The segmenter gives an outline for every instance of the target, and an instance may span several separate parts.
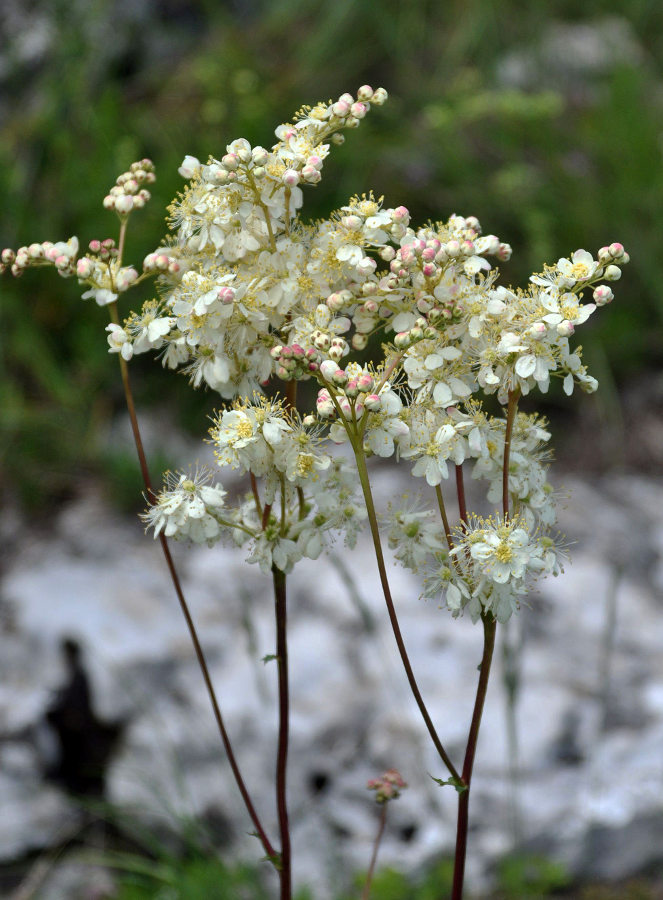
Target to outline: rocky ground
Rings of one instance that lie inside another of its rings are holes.
[[[663,861],[663,485],[654,479],[616,472],[586,481],[561,477],[572,496],[561,513],[561,526],[572,545],[573,563],[562,577],[548,581],[502,637],[479,744],[472,802],[469,878],[476,890],[489,884],[494,861],[517,844],[563,861],[574,874],[620,880]],[[256,843],[223,755],[181,614],[155,545],[134,520],[121,517],[93,492],[64,508],[51,527],[34,530],[6,515],[3,525],[5,548],[12,549],[2,586],[0,648],[0,865],[75,838],[82,815],[61,788],[43,781],[53,741],[43,717],[63,676],[59,641],[73,636],[83,647],[99,719],[126,724],[107,773],[107,799],[151,823],[194,814],[223,823],[231,858],[258,857]],[[380,861],[415,870],[453,847],[456,797],[450,788],[439,788],[428,775],[446,776],[427,740],[401,668],[379,589],[367,536],[352,555],[338,545],[329,557],[301,563],[289,581],[292,714],[290,797],[297,883],[317,884],[316,898],[342,886],[346,872],[367,867],[378,814],[365,781],[394,765],[411,785],[392,809]],[[271,833],[275,833],[272,779],[275,756],[275,665],[260,660],[275,649],[269,582],[234,549],[174,547],[230,732],[247,779]],[[452,757],[461,757],[481,652],[480,629],[418,599],[418,586],[412,575],[393,566],[390,573],[403,631],[422,691]],[[509,779],[509,745],[503,650],[507,639],[522,677],[515,718],[519,764],[517,792]],[[376,488],[383,500],[405,488],[393,467],[377,469]],[[55,900],[75,897],[69,880],[49,874],[43,896]]]

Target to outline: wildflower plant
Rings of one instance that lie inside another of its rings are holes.
[[[407,209],[369,193],[354,196],[325,219],[309,222],[301,214],[306,192],[321,180],[331,152],[388,94],[365,85],[357,93],[304,108],[276,130],[277,141],[268,149],[239,138],[204,163],[188,155],[178,170],[187,183],[168,209],[169,235],[137,267],[125,264],[125,242],[130,215],[147,203],[155,166],[142,159],[121,175],[102,203],[119,218],[119,239],[92,240],[82,253],[78,241],[36,243],[2,253],[2,266],[19,275],[29,266],[50,266],[63,277],[76,277],[86,298],[109,308],[108,350],[118,357],[149,503],[142,519],[160,540],[194,644],[233,772],[264,849],[279,875],[281,900],[292,896],[290,838],[287,803],[288,701],[286,576],[301,558],[317,559],[332,535],[341,534],[351,548],[365,523],[370,529],[388,614],[407,677],[429,734],[449,777],[436,781],[453,786],[459,795],[453,898],[462,896],[472,772],[497,627],[516,613],[536,580],[561,572],[566,554],[554,532],[556,495],[547,479],[550,434],[544,417],[518,411],[519,400],[560,378],[566,394],[598,388],[570,341],[577,327],[613,299],[612,286],[629,258],[621,243],[611,243],[592,254],[581,248],[534,274],[522,289],[498,284],[499,264],[511,258],[511,246],[483,229],[473,215],[415,225]],[[223,539],[245,548],[246,559],[273,578],[279,689],[279,726],[276,791],[281,848],[275,849],[260,820],[235,760],[196,632],[167,545],[167,538],[211,544]],[[448,755],[418,687],[393,604],[383,552],[383,531],[400,564],[422,575],[423,593],[456,616],[467,614],[484,629],[484,649],[464,760],[458,766]],[[193,388],[205,387],[219,393],[222,403],[209,433],[218,469],[169,474],[161,491],[152,491],[129,383],[128,364],[135,355],[153,351],[164,367],[186,374]],[[391,505],[382,530],[372,494],[368,462],[373,455],[406,464],[420,489],[419,499]],[[156,296],[120,321],[119,296],[151,278]],[[488,512],[467,511],[464,481],[467,473],[484,487]],[[246,494],[230,500],[223,487],[223,469],[239,469],[246,477]],[[311,380],[317,392],[313,409],[298,410],[297,385]],[[460,520],[451,524],[446,505],[450,489],[456,497]],[[369,343],[382,351],[375,362],[360,362]],[[484,401],[493,394],[503,410],[494,416]],[[355,462],[333,452],[338,444],[348,444]],[[276,383],[280,396],[265,395],[266,385]]]

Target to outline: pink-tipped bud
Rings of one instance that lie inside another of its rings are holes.
[[[425,277],[429,278],[433,277],[437,274],[438,270],[434,263],[426,263],[423,267],[423,273]]]
[[[68,256],[61,254],[56,257],[54,261],[55,267],[59,269],[64,269],[69,266],[70,260]]]
[[[337,312],[341,310],[344,304],[344,299],[340,293],[335,292],[330,294],[326,300],[326,304],[329,309],[333,312]]]
[[[263,167],[267,164],[270,156],[269,152],[264,148],[260,146],[253,148],[251,155],[253,161],[256,166]]]
[[[318,183],[321,179],[321,174],[319,170],[312,166],[305,165],[302,170],[301,174],[304,180],[309,183],[314,184]]]
[[[234,171],[238,168],[240,161],[238,156],[234,153],[228,153],[223,156],[221,161],[223,165],[227,171]]]
[[[347,229],[352,231],[360,229],[363,223],[361,218],[358,216],[353,214],[342,217],[341,222],[342,226]]]
[[[604,264],[612,260],[612,256],[610,250],[608,246],[604,246],[599,249],[597,255],[598,261]]]
[[[397,349],[405,349],[411,345],[410,336],[408,331],[404,331],[396,334],[394,340],[394,344]]]
[[[369,107],[363,102],[356,102],[352,104],[350,109],[352,116],[358,119],[362,119],[366,116]]]
[[[372,314],[376,313],[379,307],[379,305],[377,301],[373,299],[370,299],[365,301],[362,307],[362,310],[367,313]]]
[[[386,90],[382,87],[378,87],[374,92],[370,102],[375,105],[380,106],[384,104],[388,98],[388,94]]]
[[[339,118],[343,118],[347,116],[350,111],[351,103],[346,102],[342,100],[339,100],[332,105],[332,113]]]
[[[373,412],[380,410],[382,403],[381,399],[379,395],[373,393],[367,396],[364,401],[364,405],[367,410]]]
[[[418,238],[413,241],[412,245],[411,245],[416,255],[420,256],[426,248],[426,242]]]
[[[77,261],[76,268],[76,273],[79,278],[86,279],[90,277],[94,269],[94,263],[88,257],[82,257]]]
[[[464,240],[461,244],[461,250],[464,255],[470,256],[475,254],[475,246],[473,242],[469,240]]]
[[[609,253],[612,258],[616,259],[623,255],[624,251],[624,248],[622,244],[618,242],[614,242],[609,245],[608,249]]]
[[[375,295],[378,291],[378,286],[375,282],[371,281],[366,281],[362,286],[361,291],[364,296],[371,296]]]
[[[528,333],[536,340],[540,340],[546,335],[547,331],[547,325],[543,322],[536,322],[528,329]]]
[[[306,357],[306,352],[300,345],[296,344],[291,345],[291,349],[293,358],[298,359],[302,359]]]
[[[575,329],[574,324],[566,319],[558,324],[556,328],[557,332],[560,337],[569,337],[574,333]]]
[[[357,99],[360,101],[370,101],[374,93],[372,87],[368,85],[362,85],[357,92]]]
[[[344,387],[348,382],[348,377],[345,371],[341,368],[337,368],[332,375],[331,378],[334,384],[340,387]]]
[[[165,271],[168,267],[170,260],[167,254],[162,253],[156,255],[155,259],[155,263],[156,267],[160,270]]]
[[[101,242],[98,240],[91,240],[89,243],[89,250],[94,253],[98,253],[101,249]]]
[[[223,286],[219,291],[217,297],[224,305],[228,305],[233,303],[235,296],[235,292],[233,288],[227,286]]]
[[[311,166],[319,170],[323,168],[323,162],[322,158],[317,155],[311,155],[306,161],[306,165]]]
[[[356,270],[362,275],[367,276],[373,274],[377,267],[376,261],[370,257],[363,257],[356,266]]]
[[[10,248],[4,248],[0,257],[2,263],[6,266],[11,266],[14,262],[16,257],[14,251]]]
[[[403,224],[409,222],[410,216],[408,209],[404,206],[399,206],[393,210],[392,218],[395,223]]]
[[[172,259],[170,263],[169,263],[167,271],[171,274],[177,274],[180,270],[180,266],[178,262]]]
[[[445,248],[446,252],[449,257],[454,258],[460,255],[461,250],[461,246],[459,241],[455,240],[451,240],[446,243]]]
[[[287,169],[282,176],[282,180],[285,185],[290,188],[294,187],[298,185],[300,180],[300,174],[294,169]]]
[[[422,258],[424,262],[432,262],[434,259],[437,251],[433,248],[427,246],[422,253]]]
[[[110,195],[105,196],[102,202],[103,207],[108,210],[114,209],[115,205],[115,197],[109,194]]]
[[[374,385],[374,380],[372,376],[366,373],[360,375],[357,379],[357,384],[361,392],[369,392],[373,389]]]
[[[326,380],[330,380],[333,376],[335,372],[339,370],[339,365],[334,361],[329,359],[323,361],[320,366],[320,371],[322,375]]]
[[[507,261],[511,258],[512,252],[511,246],[507,243],[500,243],[498,250],[496,254],[498,259],[501,261]]]
[[[613,291],[606,285],[598,285],[593,292],[593,298],[596,305],[601,306],[608,304],[614,299]]]

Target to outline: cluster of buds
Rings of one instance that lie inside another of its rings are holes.
[[[366,409],[370,412],[378,412],[382,407],[382,399],[379,394],[375,393],[376,384],[375,377],[369,372],[360,369],[355,373],[341,369],[333,360],[327,359],[319,366],[320,374],[329,385],[333,392],[334,397],[344,417],[349,420],[354,416],[360,418]],[[318,394],[316,406],[318,416],[323,419],[331,419],[336,415],[337,408],[328,389],[323,387]]]
[[[170,256],[166,250],[157,250],[147,255],[143,261],[143,271],[149,273],[156,272],[174,275],[178,273],[181,267],[177,260]]]
[[[304,349],[297,342],[290,345],[277,345],[270,350],[270,355],[276,363],[276,375],[283,380],[306,380],[319,369],[320,353],[314,348]]]
[[[376,791],[376,803],[383,804],[400,796],[400,792],[408,786],[400,774],[396,769],[390,769],[383,773],[379,778],[369,780],[367,784],[367,789]]]
[[[145,159],[132,163],[129,170],[118,176],[116,183],[103,200],[103,207],[109,210],[114,210],[122,217],[126,216],[134,209],[139,209],[145,206],[152,194],[142,185],[154,183],[156,179],[153,162],[145,157]]]
[[[55,242],[46,241],[39,243],[33,243],[28,246],[22,246],[15,252],[8,248],[3,250],[1,256],[0,274],[10,268],[13,275],[17,277],[21,275],[26,268],[37,265],[53,265],[62,277],[71,277],[75,272],[76,258],[79,246],[77,237],[72,237],[66,242]]]

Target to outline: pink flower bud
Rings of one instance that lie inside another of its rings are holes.
[[[2,251],[0,258],[3,264],[7,266],[11,266],[14,262],[16,257],[14,252],[11,248],[7,248]]]
[[[311,155],[306,161],[306,165],[311,166],[319,170],[323,167],[323,162],[322,158],[316,155]]]
[[[381,409],[382,403],[381,399],[378,395],[373,393],[367,396],[364,401],[365,408],[373,413]]]
[[[496,255],[500,261],[507,261],[511,258],[512,252],[511,246],[507,243],[500,243],[498,250]]]
[[[339,102],[343,102],[350,105],[355,101],[353,97],[350,93],[346,92],[339,97]]]
[[[217,297],[224,305],[228,305],[233,303],[235,296],[235,292],[233,288],[227,286],[223,286],[219,291]]]
[[[363,311],[370,314],[376,313],[380,305],[374,299],[370,299],[365,301],[362,307]]]
[[[569,337],[574,333],[575,329],[574,324],[567,320],[564,320],[557,325],[556,329],[559,336],[564,337]]]
[[[180,270],[180,265],[175,260],[171,260],[171,262],[169,263],[167,271],[172,274],[177,274]]]
[[[366,373],[364,373],[357,378],[357,384],[361,392],[367,392],[371,391],[374,385],[374,380],[372,376]]]
[[[352,346],[355,350],[360,351],[365,349],[368,343],[368,339],[367,335],[359,333],[355,333],[352,338]]]
[[[616,259],[621,256],[624,252],[624,248],[622,244],[618,242],[615,242],[610,244],[608,249],[611,257]]]
[[[359,101],[370,101],[373,95],[373,89],[368,85],[362,85],[357,92],[357,97]]]
[[[155,264],[158,269],[162,270],[166,270],[169,264],[170,260],[167,254],[162,253],[155,256]]]
[[[410,216],[409,212],[407,208],[403,206],[400,206],[393,210],[392,218],[394,222],[399,223],[405,223],[409,222]]]
[[[593,292],[593,299],[597,306],[603,306],[610,302],[614,299],[613,291],[606,285],[598,285]]]
[[[251,155],[253,161],[256,166],[262,167],[266,165],[269,159],[270,155],[268,151],[264,148],[260,146],[253,148]]]
[[[300,176],[298,172],[294,169],[287,169],[284,173],[282,177],[282,181],[286,186],[291,188],[297,186],[300,180]]]
[[[458,240],[451,240],[446,243],[445,248],[446,252],[449,257],[454,258],[460,254],[461,250],[461,246]]]
[[[361,102],[357,102],[352,104],[350,110],[352,114],[355,118],[360,119],[364,118],[368,110],[368,106]]]
[[[94,270],[94,264],[88,257],[82,257],[77,262],[76,271],[77,276],[82,279],[88,279]]]
[[[55,267],[59,269],[64,269],[68,267],[70,261],[68,256],[63,254],[56,257],[54,261]]]
[[[114,209],[115,205],[115,199],[111,194],[105,196],[102,202],[103,207],[108,210]]]
[[[226,170],[230,171],[234,171],[238,168],[240,161],[238,156],[234,153],[228,153],[223,156],[221,161]]]
[[[314,167],[309,165],[305,165],[302,170],[301,174],[305,181],[312,184],[318,183],[321,179],[321,174],[319,170]]]
[[[320,371],[323,377],[327,380],[331,379],[335,372],[339,370],[339,366],[335,361],[331,360],[324,360],[320,366]]]
[[[334,115],[340,118],[346,117],[349,113],[351,104],[340,100],[332,105],[332,111]]]
[[[127,215],[133,208],[134,204],[133,197],[129,195],[122,195],[115,198],[115,210],[121,215]]]
[[[437,274],[438,270],[434,263],[426,263],[423,267],[423,273],[425,277],[432,277]]]
[[[422,259],[426,262],[430,262],[434,260],[436,252],[436,250],[431,247],[426,246],[422,253]]]
[[[326,303],[327,307],[333,312],[340,311],[344,304],[343,298],[340,294],[335,292],[328,296]]]
[[[361,218],[355,214],[342,217],[341,223],[345,229],[352,230],[356,230],[360,229],[363,223]]]
[[[388,93],[384,88],[380,87],[375,90],[371,99],[371,103],[375,105],[380,106],[384,104],[388,98]]]
[[[98,253],[101,249],[101,242],[98,240],[91,240],[89,244],[89,248],[92,253]]]
[[[376,261],[370,257],[364,257],[359,262],[356,267],[357,271],[362,275],[369,275],[376,271],[377,266]]]

